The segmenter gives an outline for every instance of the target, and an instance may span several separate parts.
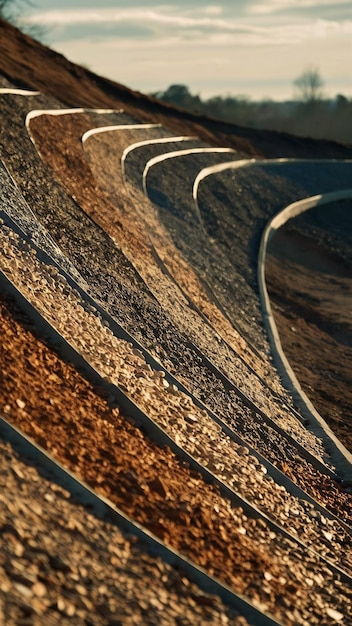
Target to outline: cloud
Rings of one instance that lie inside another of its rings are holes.
[[[321,13],[322,7],[335,8],[336,4],[341,5],[351,6],[351,0],[339,0],[334,3],[330,0],[266,0],[265,2],[261,1],[257,2],[248,6],[248,12],[254,14],[260,15],[270,14],[283,11],[286,13],[292,9],[302,11],[305,9],[318,9]]]
[[[298,21],[282,22],[273,24],[259,24],[229,16],[225,18],[219,17],[222,8],[216,5],[210,5],[205,8],[206,15],[201,15],[195,10],[187,11],[183,14],[171,6],[163,9],[149,8],[113,9],[115,8],[57,10],[32,14],[31,21],[44,25],[53,26],[55,38],[61,40],[66,30],[72,38],[73,29],[77,27],[77,36],[84,38],[85,26],[89,37],[95,28],[96,37],[106,36],[108,30],[110,36],[124,37],[139,33],[142,37],[158,38],[162,41],[171,36],[181,41],[193,38],[200,43],[204,38],[212,45],[229,43],[235,39],[237,45],[246,46],[296,44],[309,37],[322,38],[339,32],[350,33],[352,21],[338,21],[319,19],[312,19],[304,22]],[[253,5],[251,10],[255,10],[255,6],[268,9],[283,5],[283,0],[271,0],[264,4]],[[314,0],[301,0],[301,2],[313,4]],[[287,4],[291,4],[291,0],[287,0]]]
[[[206,6],[204,9],[204,13],[208,15],[221,15],[223,12],[223,7],[222,7],[218,5],[209,5],[211,6]]]
[[[91,69],[99,74],[143,92],[159,91],[174,83],[187,84],[193,92],[201,93],[203,97],[222,93],[245,94],[257,98],[268,96],[274,98],[290,98],[293,94],[293,82],[302,72],[308,63],[318,67],[325,82],[327,94],[334,95],[339,92],[351,96],[351,79],[347,68],[341,65],[336,49],[341,50],[341,38],[344,43],[344,52],[345,58],[350,44],[350,36],[335,35],[324,41],[317,39],[307,38],[302,45],[291,47],[284,44],[280,46],[251,47],[243,47],[234,40],[230,43],[218,41],[210,46],[208,41],[198,42],[192,39],[185,40],[180,47],[178,38],[170,37],[145,41],[122,38],[102,38],[99,42],[83,41],[66,42],[65,46],[56,46],[57,50],[79,63],[85,62]]]
[[[186,11],[183,15],[177,8],[169,7],[153,7],[144,9],[139,7],[127,9],[115,9],[111,8],[91,9],[73,9],[55,10],[32,13],[28,19],[32,22],[39,22],[45,25],[56,25],[93,24],[136,21],[144,20],[151,23],[157,23],[179,27],[192,27],[198,24],[207,26],[210,25],[217,27],[226,28],[226,20],[222,20],[213,17],[222,14],[222,6],[211,5],[200,10],[199,14],[204,14],[208,17],[190,17],[194,12]]]
[[[157,91],[174,82],[185,84],[204,93],[247,93],[261,96],[286,97],[290,95],[292,82],[309,64],[319,67],[326,83],[333,84],[342,93],[351,93],[351,79],[345,76],[348,70],[341,60],[350,58],[351,50],[352,19],[346,19],[347,11],[340,8],[352,2],[343,0],[334,5],[326,0],[241,0],[211,3],[199,2],[190,3],[183,0],[176,6],[171,4],[142,6],[142,0],[130,0],[130,5],[123,7],[122,0],[119,7],[33,11],[30,20],[48,27],[52,47],[75,62],[88,64],[93,71],[143,91]],[[329,18],[332,6],[340,9]]]

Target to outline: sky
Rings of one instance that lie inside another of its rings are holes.
[[[252,100],[270,99],[277,100],[292,99],[296,94],[293,81],[309,68],[317,69],[324,82],[324,96],[331,97],[341,94],[352,98],[352,0],[228,0],[223,2],[195,0],[167,0],[163,1],[129,0],[33,0],[24,11],[27,21],[41,24],[46,30],[45,43],[72,61],[87,66],[92,71],[143,93],[163,92],[172,84],[187,85],[191,93],[207,98],[217,95],[247,96]]]

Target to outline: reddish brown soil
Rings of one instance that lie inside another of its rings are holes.
[[[179,550],[238,591],[257,597],[256,587],[258,580],[263,579],[265,571],[276,572],[276,565],[264,546],[254,544],[247,536],[242,534],[233,517],[227,513],[222,499],[215,488],[206,484],[200,476],[178,461],[169,448],[160,448],[135,427],[132,420],[120,415],[118,408],[110,408],[107,400],[71,366],[63,362],[24,325],[23,317],[9,297],[2,296],[0,305],[1,347],[1,386],[0,411],[10,416],[13,423],[34,439],[100,493],[108,498],[170,545]],[[283,590],[279,583],[274,596],[279,597]]]

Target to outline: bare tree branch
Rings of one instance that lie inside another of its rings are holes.
[[[323,94],[322,89],[324,82],[321,77],[318,68],[312,67],[308,67],[299,77],[295,79],[294,84],[298,91],[300,99],[304,102],[315,102],[322,99]]]

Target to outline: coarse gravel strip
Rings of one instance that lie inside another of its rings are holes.
[[[292,412],[277,397],[273,404],[271,390],[263,380],[259,383],[253,375],[253,368],[249,372],[218,336],[206,325],[202,319],[186,306],[187,302],[175,283],[171,283],[155,264],[154,254],[148,242],[148,234],[141,240],[142,223],[139,218],[133,232],[134,217],[124,224],[124,233],[130,231],[130,236],[121,238],[121,222],[115,230],[112,217],[117,210],[102,202],[99,211],[99,222],[104,228],[123,248],[131,259],[159,302],[175,325],[181,326],[182,332],[188,334],[194,343],[201,346],[201,351],[214,358],[221,369],[225,361],[227,369],[240,388],[245,388],[252,398],[260,398],[260,404],[266,411],[275,415],[275,419],[283,429],[288,431],[296,437],[298,441],[311,448],[314,454],[324,455],[324,451],[316,438],[304,429],[297,426],[297,421]],[[48,118],[46,126],[42,118],[40,129],[33,129],[40,153],[50,162],[60,178],[68,185],[68,190],[90,214],[90,206],[96,204],[98,200],[88,174],[85,177],[84,184],[78,184],[77,171],[76,166],[74,178],[64,154],[59,155],[60,145],[57,150],[49,152],[45,139],[54,135],[55,127],[51,125],[52,120]],[[75,154],[76,164],[81,161],[81,171],[84,172],[85,166],[78,148],[79,127],[77,118],[71,121],[66,115],[61,121],[61,135],[66,137],[65,145],[70,145],[70,153]],[[128,210],[126,204],[133,205],[131,198],[120,189],[118,199],[120,206],[123,199],[124,211]],[[265,373],[266,381],[270,376],[270,368],[266,366]],[[135,194],[134,199],[136,205],[141,203],[141,199]],[[252,379],[250,387],[247,381],[250,374]],[[243,342],[240,337],[237,341],[237,347]],[[219,399],[219,391],[214,389],[214,393]],[[233,394],[235,403],[239,404],[238,398]],[[95,150],[96,158],[99,158],[99,150]],[[210,388],[209,384],[204,383],[203,388]],[[180,359],[174,357],[174,361],[181,363]],[[180,274],[180,267],[178,267],[177,278]],[[142,198],[142,208],[146,206]],[[194,360],[199,361],[197,353]],[[200,356],[205,366],[205,359]],[[72,141],[76,134],[76,142]],[[89,202],[89,186],[91,193]],[[84,188],[84,196],[80,191]],[[277,381],[273,381],[273,385],[277,385]],[[107,215],[104,220],[104,210]],[[184,373],[184,362],[182,368]]]
[[[107,520],[100,519],[72,499],[68,491],[48,478],[29,460],[20,456],[11,444],[0,439],[0,544],[1,548],[0,569],[0,622],[9,626],[27,623],[36,626],[65,626],[73,623],[78,626],[107,626],[113,623],[128,626],[139,624],[178,625],[181,619],[185,625],[206,624],[247,626],[247,620],[223,604],[219,598],[203,592],[183,574],[164,562],[161,558],[148,554],[148,547],[134,537],[120,531],[118,527]]]
[[[2,197],[1,200],[1,211],[6,211],[6,219],[10,218],[14,225],[22,231],[25,236],[30,238],[34,244],[44,249],[51,258],[80,284],[84,286],[84,281],[76,269],[65,256],[47,231],[37,219],[24,199],[21,193],[13,179],[9,173],[4,162],[0,160],[0,181]]]
[[[262,322],[262,311],[259,305],[257,282],[257,261],[261,234],[268,220],[292,202],[314,195],[350,187],[352,163],[347,161],[325,162],[310,161],[298,162],[282,162],[278,160],[261,166],[259,160],[255,162],[243,162],[245,167],[217,173],[203,180],[198,191],[198,204],[204,226],[213,243],[210,253],[210,258],[217,258],[219,265],[219,273],[221,277],[225,269],[236,281],[240,275],[245,282],[244,288],[252,312],[253,332]],[[219,298],[221,302],[227,296],[218,289]],[[215,276],[214,288],[218,281]]]
[[[170,327],[167,335],[166,331],[168,324],[161,311],[155,311],[151,318],[151,310],[145,310],[146,301],[144,298],[143,305],[140,300],[133,309],[133,329],[138,330],[141,323],[144,324],[144,319],[136,319],[136,314],[142,313],[143,317],[148,313],[148,328],[143,327],[143,338],[150,337],[150,331],[154,332],[158,338],[155,348],[156,352],[156,356],[160,358],[160,349],[162,350],[161,354],[166,361],[167,366],[171,354],[173,359],[173,368],[177,367],[181,371],[185,372],[192,366],[188,380],[188,384],[194,379],[198,388],[212,392],[212,395],[218,395],[217,381],[210,381],[207,371],[203,368],[202,373],[199,368],[201,361],[196,354],[192,357],[189,346],[182,336],[178,332],[174,326],[170,337]],[[121,303],[126,307],[127,302],[125,298],[115,299],[114,294],[116,291],[116,283],[114,283],[115,289],[109,292],[109,300],[113,299],[113,307],[108,302],[107,304],[114,314],[120,317],[121,313]],[[100,266],[99,287],[97,287],[95,278],[93,279],[94,285],[94,289],[99,289],[101,298],[106,299],[107,283],[104,291],[101,293],[103,286],[101,270],[103,264],[107,262],[100,256]],[[82,266],[81,256],[77,257],[77,248],[72,248],[72,241],[70,246],[70,257],[74,257],[78,262],[79,268],[82,274],[87,272],[87,265]],[[64,234],[65,238],[59,242],[66,246],[66,238],[68,234],[72,239],[72,228],[64,229],[60,228],[60,238]],[[124,324],[128,323],[131,317],[132,311],[124,309],[123,318]],[[158,329],[152,330],[156,320],[163,326],[163,332],[161,336]],[[27,195],[27,190],[25,194],[31,202],[33,207],[37,211],[40,205],[37,200],[33,205],[33,198]],[[94,254],[90,256],[89,273],[90,284],[93,277],[91,272],[92,268],[92,260],[94,260]],[[51,216],[50,230],[59,213],[57,212]],[[128,304],[130,307],[135,303],[135,299],[129,293]],[[300,437],[307,437],[305,430],[301,428]],[[280,402],[277,407],[277,413],[281,414]],[[283,415],[290,419],[290,414],[284,411]],[[315,444],[314,453],[318,453],[316,440]],[[36,175],[38,175],[39,168],[37,163],[36,171]],[[75,220],[75,229],[78,229],[78,224]],[[223,397],[227,396],[227,392],[224,390]],[[238,404],[238,400],[235,395],[234,400]],[[220,408],[223,412],[224,405]],[[77,165],[77,159],[73,162]],[[88,244],[92,244],[91,238]],[[119,292],[118,296],[122,296],[121,292]],[[77,118],[74,124],[77,125]],[[111,272],[111,265],[108,271]],[[193,363],[189,358],[193,358]],[[310,440],[311,445],[314,440]],[[31,167],[30,162],[27,166]],[[68,205],[66,200],[66,209]],[[201,378],[198,377],[201,373]],[[84,187],[83,181],[81,182]]]
[[[251,600],[267,610],[271,605],[268,599],[268,594],[275,589],[277,594],[275,610],[278,618],[285,615],[285,624],[299,624],[309,620],[309,623],[323,623],[326,615],[326,623],[330,624],[331,611],[341,612],[342,608],[330,595],[332,591],[331,584],[337,585],[345,615],[349,614],[350,600],[343,583],[339,583],[339,577],[335,573],[332,577],[328,567],[323,565],[309,554],[296,549],[292,542],[283,541],[277,533],[269,532],[271,546],[269,550],[270,555],[269,560],[265,559],[265,545],[269,538],[265,529],[265,524],[257,523],[243,515],[240,509],[235,508],[227,509],[220,500],[215,504],[213,522],[209,527],[209,514],[212,509],[211,501],[201,488],[201,481],[194,476],[195,484],[190,490],[193,494],[189,504],[182,496],[181,503],[175,502],[181,516],[192,519],[192,523],[189,528],[194,546],[199,542],[203,532],[206,532],[207,538],[202,548],[202,560],[198,554],[198,558],[204,565],[205,547],[208,552],[215,549],[217,555],[211,562],[212,569],[228,582],[236,588],[243,587],[244,581]],[[160,505],[170,498],[172,493],[175,497],[174,487],[169,494],[164,479],[168,478],[164,471],[163,478],[150,481],[149,494],[155,492],[152,497],[159,496]],[[235,577],[226,578],[225,564],[229,557],[236,560],[239,556],[247,574],[239,579]],[[146,498],[146,485],[139,481],[129,488],[127,493],[133,493],[137,508],[147,505],[150,498]],[[99,463],[92,465],[93,444],[88,442],[77,421],[78,435],[75,427],[74,433],[88,445],[83,454],[92,477],[92,467],[99,467]],[[173,522],[169,531],[170,517],[156,519],[151,527],[153,531],[162,529],[165,538],[175,534],[176,526]],[[109,498],[114,500],[116,486],[114,487],[111,477],[109,482],[98,480],[97,488],[101,490],[105,484],[112,486],[107,493]],[[263,582],[251,589],[250,582],[252,574],[263,569]],[[133,476],[135,471],[139,472],[142,464],[140,455],[137,455],[136,464],[126,475]],[[312,590],[316,586],[317,593],[315,609],[310,602]],[[219,551],[224,540],[229,552],[221,558]],[[54,362],[46,360],[46,365],[53,373],[53,378],[57,376],[57,368],[51,368]],[[109,431],[107,441],[111,439],[111,426],[99,427],[99,432]],[[178,547],[184,551],[187,547],[187,541],[185,536]],[[250,544],[256,547],[256,556],[249,557]],[[22,413],[24,404],[17,400],[15,404]],[[226,522],[226,518],[230,511],[232,521],[229,526]],[[215,532],[219,535],[217,540],[213,538],[209,543],[209,537]],[[237,525],[240,532],[235,542],[234,533]],[[70,424],[69,442],[72,442],[72,421]],[[18,337],[19,345],[25,346],[22,337]],[[125,489],[122,493],[123,502],[127,502]],[[294,588],[292,603],[287,601]],[[95,436],[92,428],[88,428],[92,436]],[[247,559],[243,552],[246,545]],[[75,465],[78,461],[74,456],[73,461]],[[236,544],[236,550],[229,549]],[[185,481],[181,480],[183,490]],[[285,585],[279,590],[278,585]],[[34,366],[33,356],[30,360]],[[174,520],[178,518],[175,511]],[[60,452],[56,448],[55,455]],[[320,598],[323,591],[324,598]],[[284,590],[285,597],[281,596]],[[322,586],[324,580],[324,593]],[[62,422],[61,416],[58,423]],[[252,558],[256,559],[256,565]],[[281,574],[276,567],[280,568]],[[304,590],[300,589],[303,584]]]
[[[271,163],[267,161],[262,166],[260,161],[244,163],[245,167],[213,175],[203,181],[199,193],[199,204],[208,232],[212,232],[215,250],[221,249],[237,268],[242,265],[241,273],[247,276],[248,283],[256,291],[257,253],[262,231],[269,219],[293,203],[318,194],[320,195],[350,188],[352,165],[349,161],[277,161]],[[339,255],[343,259],[350,260],[350,226],[346,220],[340,222],[342,213],[337,212],[325,232],[319,225],[318,216],[325,212],[321,205],[315,212],[312,208],[305,216],[306,224],[304,236],[300,241],[300,254],[304,259],[304,251],[309,245],[315,254],[310,258],[317,270],[317,259],[322,272],[331,253]],[[334,407],[325,402],[328,383],[323,376],[322,385],[322,399],[320,403],[322,417],[328,421],[330,411],[334,412]],[[297,311],[306,312],[313,319],[313,314],[309,310],[315,303],[309,293]],[[312,368],[306,367],[303,377],[309,397],[309,386],[313,387],[312,392],[314,397],[314,375],[308,371]],[[305,347],[300,345],[301,339],[296,336],[297,354],[304,354],[304,350],[310,350],[302,337]],[[319,369],[325,358],[321,362],[321,357],[325,352],[325,341],[323,335],[319,340],[323,344],[315,369]],[[289,288],[294,290],[290,310],[296,309],[295,286]],[[302,274],[294,279],[304,284],[305,278]],[[282,264],[285,253],[285,245],[280,254]],[[316,320],[320,317],[319,306],[316,306]],[[244,253],[249,258],[240,260]],[[340,393],[343,398],[345,394],[342,387]],[[350,389],[346,384],[346,395]],[[337,302],[334,309],[340,308]],[[236,254],[231,253],[236,248]]]
[[[322,205],[331,203],[331,201],[352,199],[352,189],[322,194],[296,202],[287,207],[268,222],[263,233],[258,258],[258,285],[264,313],[264,318],[271,340],[276,361],[281,364],[282,376],[287,378],[286,386],[292,388],[292,395],[297,397],[296,403],[302,405],[302,412],[307,416],[308,428],[319,434],[325,442],[325,447],[330,450],[330,455],[335,465],[339,467],[340,473],[347,484],[352,484],[352,454],[336,436],[326,421],[318,412],[309,398],[300,385],[282,348],[273,315],[265,280],[265,266],[268,243],[275,231],[288,221],[300,214],[308,211],[315,207],[321,208]]]
[[[348,449],[352,451],[352,321],[350,311],[352,292],[352,201],[346,199],[313,208],[281,227],[270,241],[266,266],[266,277],[275,319],[279,321],[279,334],[285,352],[298,376],[300,383],[321,414],[331,423],[333,430]],[[308,356],[304,359],[294,348],[298,336],[304,347],[300,354]],[[339,370],[343,362],[344,372]],[[296,274],[300,276],[298,280],[293,278]]]
[[[266,471],[253,457],[248,457],[248,450],[230,441],[216,424],[197,408],[188,397],[181,394],[162,377],[146,365],[139,351],[129,348],[127,343],[110,337],[105,326],[101,326],[93,314],[84,314],[82,305],[73,304],[74,298],[60,276],[42,266],[41,279],[38,271],[39,265],[35,268],[29,255],[22,267],[18,260],[19,252],[15,262],[21,272],[28,267],[27,276],[24,280],[27,285],[37,272],[38,281],[32,293],[27,288],[27,295],[46,317],[49,305],[53,314],[51,322],[64,335],[69,327],[70,341],[96,369],[127,392],[153,419],[169,432],[172,438],[227,484],[266,511],[271,517],[289,528],[296,528],[297,535],[311,545],[317,545],[319,551],[330,559],[344,562],[348,570],[349,557],[345,547],[348,541],[344,530],[332,521],[328,521],[315,511],[312,524],[306,524],[304,515],[312,507],[307,502],[305,507],[295,498],[290,497],[283,487],[279,487],[269,480],[263,481]],[[56,314],[50,300],[50,291],[45,284],[46,271],[58,302],[61,283],[66,303],[65,315],[58,306]],[[106,362],[106,353],[102,352],[97,339],[99,333],[105,335],[101,345],[110,346],[109,353],[110,364]],[[339,539],[342,550],[338,557],[338,549],[332,550],[330,544],[334,536]],[[72,308],[71,312],[81,332],[75,330],[69,319],[68,302]],[[36,295],[46,302],[45,307],[41,306]],[[9,249],[4,241],[5,254],[9,256]],[[159,393],[156,393],[155,381],[159,382]],[[92,357],[91,349],[101,358]],[[12,279],[16,280],[14,272],[10,270]],[[7,272],[15,258],[13,254]],[[321,530],[326,523],[330,528]],[[89,331],[90,325],[93,329],[93,335]],[[286,496],[279,497],[283,490]],[[82,335],[82,328],[88,334]],[[117,351],[120,355],[116,361]],[[94,335],[95,343],[91,341]]]

